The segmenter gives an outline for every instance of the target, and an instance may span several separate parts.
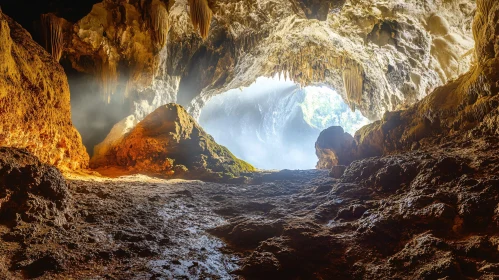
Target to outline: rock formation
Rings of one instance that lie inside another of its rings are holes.
[[[91,161],[91,166],[95,168],[116,166],[124,168],[132,173],[136,172],[160,175],[168,177],[194,178],[208,180],[226,180],[241,176],[245,173],[255,170],[251,165],[237,158],[226,148],[217,144],[211,136],[207,134],[181,106],[176,104],[168,104],[157,109],[140,122],[129,132],[119,138],[105,142],[96,148],[96,152]]]
[[[316,150],[316,154],[319,159],[319,161],[316,166],[317,169],[330,169],[334,166],[348,164],[352,161],[345,155],[341,154],[344,151],[348,151],[352,146],[354,141],[353,137],[349,134],[343,131],[343,128],[337,126],[333,126],[329,128],[322,131],[317,140],[315,146]]]
[[[443,141],[444,137],[452,137],[459,134],[482,135],[486,134],[494,135],[498,129],[496,124],[499,100],[497,94],[499,89],[498,85],[499,75],[496,70],[499,64],[497,37],[494,32],[499,29],[499,24],[493,15],[499,10],[498,5],[493,1],[484,0],[477,3],[477,11],[473,25],[474,35],[476,41],[475,50],[477,61],[469,72],[443,86],[438,88],[425,98],[406,110],[385,113],[382,119],[364,127],[355,134],[355,144],[340,151],[336,155],[343,163],[372,156],[378,156],[395,152],[431,147]]]
[[[0,111],[1,115],[0,130],[0,146],[7,146],[25,148],[38,157],[42,162],[55,165],[63,169],[71,169],[86,168],[88,164],[88,156],[79,134],[73,126],[71,121],[69,89],[67,79],[62,67],[40,46],[34,42],[28,32],[8,17],[0,13],[0,87]]]
[[[70,31],[72,39],[61,58],[83,71],[100,68],[112,90],[135,79],[121,81],[122,68],[113,66],[128,62],[129,48],[138,48],[139,54],[159,60],[157,69],[146,61],[137,61],[152,72],[143,71],[154,82],[130,93],[135,106],[131,115],[115,126],[105,141],[97,149],[91,164],[97,167],[109,166],[173,176],[211,180],[226,179],[254,169],[214,142],[178,104],[162,105],[146,117],[147,111],[163,101],[160,88],[189,89],[182,98],[196,110],[213,94],[251,81],[255,76],[284,71],[304,84],[317,82],[344,87],[342,94],[349,103],[374,117],[397,105],[415,103],[404,110],[385,112],[381,119],[358,130],[353,139],[337,126],[323,131],[316,144],[320,167],[333,169],[253,173],[250,186],[193,181],[130,181],[130,177],[101,182],[70,180],[67,186],[57,170],[42,163],[25,151],[0,147],[0,273],[10,278],[30,277],[61,278],[149,278],[344,279],[496,279],[499,274],[499,140],[499,1],[481,0],[474,2],[457,0],[435,1],[347,1],[206,2],[213,14],[207,38],[203,41],[188,19],[186,0],[167,4],[171,27],[166,48],[158,51],[157,36],[144,26],[151,23],[138,12],[150,9],[135,1],[119,2],[108,0],[95,6],[91,16],[75,24],[87,27]],[[13,118],[22,115],[26,104],[50,105],[67,110],[63,105],[48,103],[60,98],[50,85],[67,86],[52,57],[29,40],[29,36],[3,15],[0,24],[0,61],[0,73],[7,73],[0,92],[1,112],[10,123],[38,125],[56,124],[70,129],[69,115],[33,115],[45,120]],[[29,142],[34,153],[47,163],[53,150],[43,144],[45,139],[57,139],[45,134]],[[468,53],[466,40],[471,14],[476,15],[472,25],[475,50]],[[137,45],[113,49],[122,43],[114,34],[136,36]],[[18,88],[28,93],[36,92],[40,98],[22,99],[8,91]],[[120,32],[112,33],[119,13],[128,15]],[[82,40],[87,40],[88,53],[77,59]],[[92,29],[101,18],[109,19],[105,28]],[[2,139],[20,135],[21,129],[6,135],[2,126]],[[459,72],[474,60],[468,72],[458,77]],[[428,90],[443,82],[448,82],[425,96]],[[28,112],[45,112],[47,105]],[[97,56],[90,46],[96,42]],[[160,56],[149,56],[153,48]],[[75,158],[69,151],[65,160]],[[80,202],[71,204],[71,195]],[[31,132],[29,125],[21,130]]]
[[[63,29],[64,19],[59,18],[52,14],[41,14],[41,23],[42,33],[44,44],[46,50],[51,53],[55,60],[58,62],[61,58],[64,46]]]
[[[246,279],[366,279],[439,279],[447,277],[454,279],[492,279],[498,276],[497,264],[499,260],[497,232],[499,216],[496,209],[499,202],[497,167],[498,169],[497,141],[489,137],[481,138],[457,138],[428,150],[365,159],[353,162],[339,179],[326,179],[327,173],[299,186],[292,187],[298,172],[283,172],[282,181],[256,187],[253,191],[258,199],[248,201],[249,196],[228,194],[223,196],[227,202],[219,211],[230,221],[210,231],[230,244],[230,248],[244,257],[240,260],[241,268],[235,273]]]
[[[0,223],[12,225],[22,225],[22,223],[39,223],[48,224],[52,226],[61,226],[67,223],[66,218],[70,216],[67,212],[70,199],[69,192],[65,180],[59,170],[52,166],[40,162],[36,157],[21,149],[0,147]]]
[[[250,85],[257,77],[278,75],[292,79],[301,85],[320,84],[330,86],[339,92],[351,107],[361,110],[371,120],[380,119],[384,112],[412,104],[421,99],[435,88],[467,71],[474,60],[471,23],[475,8],[474,1],[460,0],[443,1],[425,0],[372,2],[367,0],[325,1],[285,0],[246,2],[224,0],[220,1],[127,1],[107,0],[96,4],[88,15],[76,19],[63,11],[56,14],[74,22],[65,29],[65,47],[61,62],[66,67],[93,76],[101,91],[100,99],[110,104],[107,111],[118,108],[123,112],[122,119],[133,114],[139,121],[156,108],[169,102],[175,102],[185,106],[196,118],[206,101],[215,95],[232,89]],[[105,135],[118,120],[110,118],[100,135],[100,141]],[[81,92],[87,96],[86,102],[97,98],[90,89]],[[103,113],[100,119],[109,119]],[[94,143],[85,143],[91,149]]]

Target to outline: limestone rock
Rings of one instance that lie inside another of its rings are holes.
[[[169,177],[195,178],[209,180],[229,179],[241,175],[241,173],[254,171],[254,167],[243,161],[238,159],[226,148],[216,143],[212,137],[205,132],[185,110],[182,106],[175,104],[168,104],[157,109],[140,122],[129,132],[120,139],[104,143],[99,148],[91,161],[91,166],[95,168],[114,166],[126,168],[132,172],[139,172],[153,174],[158,174]],[[106,144],[111,145],[106,148]]]
[[[0,147],[0,223],[18,224],[22,222],[35,223],[47,223],[52,226],[56,225],[60,226],[66,224],[66,211],[68,207],[70,199],[69,191],[64,178],[57,168],[40,162],[37,158],[25,150],[13,148]]]
[[[204,104],[212,97],[232,89],[248,86],[261,76],[274,76],[287,77],[302,85],[320,84],[333,88],[354,108],[358,109],[371,120],[381,119],[384,112],[410,105],[420,100],[438,86],[466,72],[474,62],[471,24],[476,6],[475,1],[461,0],[438,1],[428,0],[422,4],[420,0],[393,1],[347,0],[328,1],[318,0],[259,0],[251,2],[229,0],[211,1],[129,1],[107,0],[94,5],[90,13],[82,18],[75,18],[54,8],[53,12],[72,21],[64,30],[65,46],[61,61],[66,67],[93,76],[98,93],[89,88],[81,91],[87,97],[80,100],[109,103],[108,111],[118,110],[124,114],[117,118],[109,118],[104,112],[100,118],[108,122],[97,140],[85,144],[89,147],[100,141],[118,120],[133,114],[139,121],[159,106],[172,102],[184,105],[193,116],[197,117]],[[209,27],[207,37],[203,39],[191,21],[189,11],[202,2],[205,20],[203,30]],[[151,13],[151,4],[159,3],[163,10],[160,14]],[[62,6],[68,5],[69,0],[60,0]],[[74,110],[86,110],[77,104]],[[84,1],[86,7],[94,1]],[[123,106],[125,100],[130,106]]]
[[[343,131],[343,128],[337,126],[333,126],[322,131],[317,140],[315,146],[316,150],[316,154],[319,160],[316,166],[317,169],[330,169],[334,166],[339,165],[348,165],[352,161],[351,156],[343,151],[349,151],[354,143],[353,137],[349,134]]]
[[[33,41],[29,33],[11,19],[0,12],[0,122],[0,146],[7,146],[25,148],[39,158],[42,162],[55,165],[62,169],[73,169],[84,168],[88,166],[88,157],[85,148],[82,144],[80,135],[72,125],[70,109],[70,95],[67,79],[63,69],[44,49]]]
[[[355,144],[336,153],[351,154],[353,160],[410,150],[415,147],[419,149],[424,149],[440,144],[444,137],[451,137],[461,134],[468,134],[470,138],[479,135],[497,136],[497,108],[499,104],[499,74],[497,70],[499,66],[498,37],[494,31],[499,29],[499,23],[492,15],[499,13],[499,3],[491,0],[476,1],[478,6],[473,26],[476,43],[476,52],[477,64],[472,67],[469,72],[437,89],[419,102],[405,110],[390,112],[385,113],[382,119],[364,127],[355,133]]]

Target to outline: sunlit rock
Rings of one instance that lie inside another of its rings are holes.
[[[244,173],[254,171],[253,167],[247,163],[238,159],[226,148],[217,144],[195,121],[179,104],[168,104],[157,109],[120,138],[111,139],[99,145],[94,156],[91,161],[91,166],[95,168],[114,167],[120,167],[131,173],[140,173],[153,174],[170,177],[192,178],[210,180],[225,180],[240,176]],[[115,127],[118,133],[130,128]]]
[[[499,29],[499,23],[491,16],[498,12],[499,6],[495,1],[484,0],[478,2],[477,11],[473,25],[474,34],[476,42],[475,51],[477,62],[467,73],[441,87],[437,88],[430,94],[419,102],[405,110],[390,112],[385,113],[382,119],[366,126],[355,132],[355,144],[341,149],[341,153],[350,155],[352,160],[410,150],[415,147],[422,149],[438,145],[443,137],[448,138],[463,134],[471,138],[480,135],[496,135],[498,127],[494,124],[497,117],[499,75],[497,71],[499,64],[497,36],[494,31]],[[445,33],[448,25],[440,19],[433,19],[437,33]],[[320,155],[320,160],[327,157]]]
[[[441,1],[368,1],[267,1],[245,2],[228,0],[216,1],[124,1],[108,0],[94,5],[90,13],[81,18],[75,18],[54,8],[55,15],[73,21],[64,28],[64,48],[61,61],[66,67],[95,78],[98,93],[88,89],[80,91],[87,96],[84,103],[90,100],[109,104],[110,112],[117,108],[124,113],[118,119],[109,117],[105,110],[100,110],[99,117],[105,125],[95,138],[84,143],[90,149],[98,142],[102,141],[113,125],[123,118],[133,114],[140,120],[162,104],[154,100],[181,103],[196,119],[207,100],[229,90],[248,86],[261,76],[276,76],[287,77],[302,85],[324,85],[336,90],[351,107],[359,110],[370,120],[380,119],[384,112],[401,108],[415,103],[436,88],[466,72],[474,62],[471,23],[476,5],[473,1],[463,0]],[[83,103],[75,111],[89,112]],[[139,112],[142,108],[148,108],[146,113]]]
[[[49,54],[39,45],[34,42],[28,32],[12,20],[0,12],[0,132],[0,146],[7,146],[25,148],[38,157],[42,162],[55,165],[63,169],[71,169],[86,168],[88,164],[88,156],[79,134],[71,123],[70,96],[67,79],[62,67],[55,61],[58,57],[53,57]]]

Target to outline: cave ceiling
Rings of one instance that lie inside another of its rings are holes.
[[[0,2],[3,10],[20,22],[38,39],[48,41],[42,36],[47,28],[39,19],[41,15],[49,13],[54,20],[60,28],[63,34],[60,61],[65,67],[93,76],[99,85],[103,102],[111,104],[129,101],[126,115],[133,115],[140,120],[160,105],[170,102],[177,102],[186,106],[196,118],[205,102],[213,96],[231,89],[248,86],[261,76],[276,76],[289,78],[302,85],[326,85],[336,90],[353,109],[358,109],[371,120],[380,119],[384,112],[410,105],[424,97],[435,88],[465,73],[474,62],[473,40],[471,28],[476,6],[475,1],[461,0],[419,0],[397,1],[336,0],[332,1],[308,0],[260,0],[238,1],[231,0],[123,1],[118,0],[90,1],[62,1],[36,1],[36,8],[25,12],[4,1]]]

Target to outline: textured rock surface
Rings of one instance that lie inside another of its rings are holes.
[[[353,162],[339,180],[316,175],[299,190],[292,190],[296,177],[284,177],[283,184],[273,183],[272,187],[255,190],[253,200],[227,194],[228,205],[224,205],[223,215],[230,219],[228,224],[218,227],[211,232],[227,241],[237,251],[244,256],[238,274],[250,279],[272,278],[277,279],[293,279],[297,276],[306,279],[438,279],[444,277],[455,279],[492,279],[498,275],[495,263],[499,262],[499,253],[497,249],[497,206],[499,199],[497,188],[497,142],[489,137],[479,138],[460,137],[451,139],[429,150],[382,157],[376,157]],[[258,203],[251,212],[244,206]]]
[[[70,197],[66,182],[61,173],[54,167],[41,163],[36,157],[24,150],[14,148],[0,147],[0,223],[22,225],[22,223],[45,223],[54,226],[61,226],[67,223],[68,207]]]
[[[70,102],[69,89],[66,76],[61,66],[54,61],[52,57],[33,41],[29,33],[8,17],[0,13],[0,87],[0,111],[1,115],[0,128],[0,145],[25,148],[38,157],[45,163],[53,164],[62,169],[75,169],[88,167],[88,156],[79,134],[71,123]]]
[[[371,156],[377,156],[390,153],[433,146],[440,143],[444,137],[459,134],[484,135],[494,135],[498,132],[496,123],[499,103],[498,91],[499,73],[496,69],[499,65],[498,45],[496,31],[499,27],[496,16],[499,11],[499,5],[496,1],[483,0],[478,2],[473,28],[476,41],[476,51],[477,63],[471,68],[469,72],[443,86],[438,88],[425,98],[406,110],[386,113],[382,119],[364,127],[355,134],[355,144],[350,147],[339,152],[338,156],[346,162]]]
[[[261,0],[246,2],[228,0],[207,2],[213,14],[209,35],[204,41],[189,19],[190,4],[199,2],[183,0],[164,2],[167,10],[169,26],[159,34],[151,7],[159,2],[106,0],[95,5],[88,15],[71,24],[65,24],[65,48],[61,63],[80,72],[92,75],[98,84],[98,94],[92,94],[95,90],[83,90],[82,104],[93,102],[111,103],[104,112],[119,108],[123,117],[134,115],[139,121],[159,106],[172,102],[184,105],[196,117],[205,102],[211,97],[224,91],[250,85],[258,76],[272,76],[278,73],[304,85],[313,84],[327,85],[338,91],[352,108],[357,108],[372,120],[381,118],[385,111],[412,104],[425,96],[436,87],[467,71],[474,59],[471,22],[475,9],[475,1],[462,0],[388,1],[349,0],[343,1],[303,1]],[[88,148],[101,141],[117,121],[104,114],[98,119],[108,120],[98,140],[89,140],[86,144]],[[63,18],[66,14],[55,9],[56,13]],[[85,106],[74,106],[76,110],[84,110]],[[167,31],[167,44],[162,45]]]
[[[185,110],[182,106],[175,104],[168,104],[157,109],[138,124],[126,135],[111,142],[102,144],[96,149],[96,153],[90,162],[93,168],[119,166],[133,172],[140,172],[148,174],[160,174],[164,176],[171,176],[187,178],[193,178],[209,180],[226,179],[242,175],[242,173],[254,171],[253,167],[247,163],[238,159],[226,148],[216,143],[212,137],[205,132]]]
[[[342,152],[347,151],[351,148],[354,143],[353,137],[349,134],[343,131],[343,128],[336,126],[332,126],[322,131],[317,140],[315,144],[316,154],[319,160],[316,166],[317,169],[330,169],[334,166],[339,165],[348,164],[352,161],[348,157],[348,155],[343,155]]]
[[[0,271],[13,278],[23,272],[50,278],[94,278],[104,275],[121,279],[136,278],[158,278],[297,279],[420,279],[493,279],[497,277],[499,216],[496,208],[499,203],[499,161],[497,137],[461,135],[444,141],[431,149],[361,160],[350,164],[340,179],[329,178],[327,170],[285,171],[261,175],[247,186],[174,180],[160,181],[142,177],[103,181],[97,178],[87,181],[70,181],[69,190],[74,199],[75,219],[66,228],[54,227],[47,228],[36,223],[5,230],[0,224],[1,249]],[[223,238],[227,245],[208,233]]]

